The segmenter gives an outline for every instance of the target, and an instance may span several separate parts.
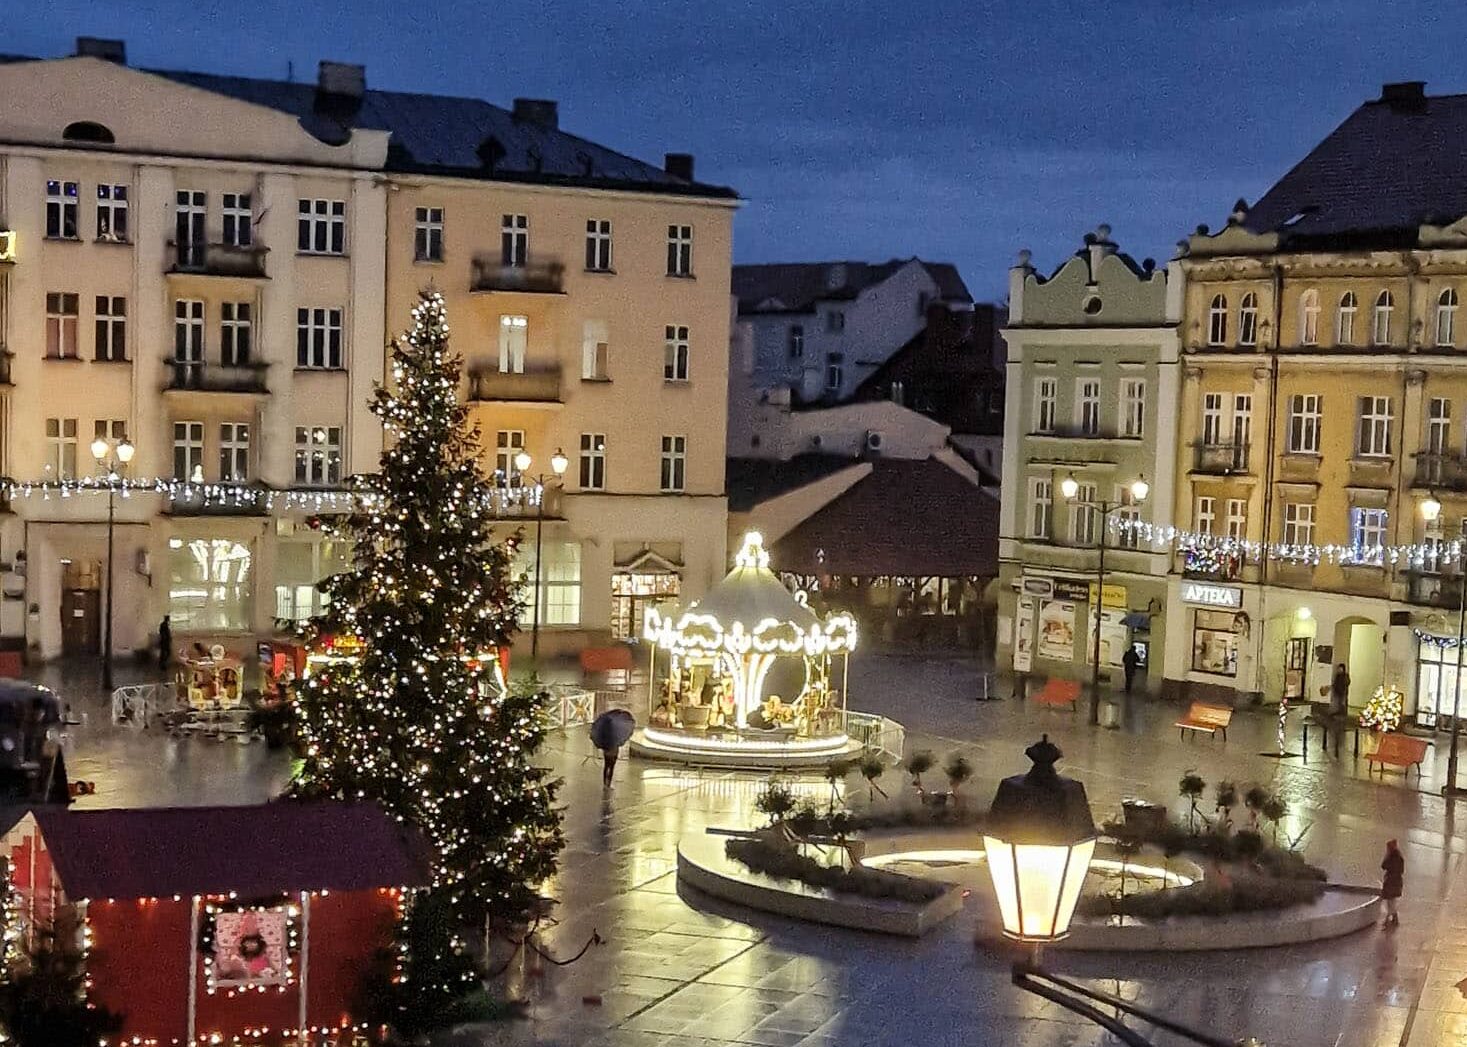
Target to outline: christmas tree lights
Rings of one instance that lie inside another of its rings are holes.
[[[1359,723],[1362,728],[1383,732],[1390,732],[1398,729],[1401,723],[1404,707],[1404,694],[1393,686],[1382,685],[1376,689],[1359,716]]]

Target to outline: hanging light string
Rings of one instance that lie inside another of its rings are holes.
[[[1112,518],[1109,529],[1118,534],[1134,538],[1137,544],[1151,545],[1153,551],[1173,550],[1187,555],[1189,567],[1204,570],[1230,563],[1271,561],[1307,565],[1330,564],[1373,567],[1396,566],[1418,569],[1456,563],[1463,559],[1464,543],[1461,539],[1430,541],[1400,545],[1362,545],[1259,542],[1186,530],[1168,526],[1158,526],[1135,520]]]

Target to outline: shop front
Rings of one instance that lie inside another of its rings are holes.
[[[1463,676],[1467,676],[1467,664],[1462,664],[1463,672],[1459,675],[1459,653],[1456,636],[1445,636],[1421,630],[1415,630],[1416,648],[1416,725],[1425,728],[1450,728],[1455,708],[1459,715],[1467,710],[1467,695],[1459,695]]]
[[[1016,595],[1014,619],[1000,630],[1000,644],[1012,642],[1013,672],[1046,676],[1087,676],[1095,659],[1098,629],[1100,667],[1114,679],[1120,678],[1127,649],[1137,652],[1137,666],[1144,679],[1150,664],[1153,645],[1162,643],[1165,585],[1134,577],[1108,582],[1102,588],[1093,581],[1073,577],[1027,574],[1015,580]]]
[[[1243,610],[1244,596],[1242,587],[1190,579],[1181,579],[1178,591],[1181,608],[1181,629],[1186,641],[1183,671],[1187,681],[1233,691],[1245,688],[1240,677],[1242,659],[1249,630],[1250,616]]]

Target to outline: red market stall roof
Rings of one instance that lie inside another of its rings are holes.
[[[90,810],[79,811],[36,808],[32,812],[63,888],[71,899],[148,898],[220,894],[265,895],[296,891],[354,891],[385,887],[425,887],[430,879],[421,839],[371,804],[284,801],[257,806]]]
[[[938,458],[919,460],[875,459],[872,472],[774,543],[770,550],[772,566],[779,571],[801,574],[870,577],[895,576],[996,577],[999,501]],[[757,510],[751,523],[758,523]]]

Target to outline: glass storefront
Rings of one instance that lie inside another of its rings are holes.
[[[1454,690],[1458,684],[1457,675],[1458,652],[1455,646],[1442,646],[1423,636],[1418,642],[1417,724],[1424,727],[1435,727],[1440,719],[1449,723],[1453,712]],[[1467,715],[1467,693],[1458,698],[1460,711]]]
[[[219,631],[242,632],[251,630],[250,601],[252,585],[252,555],[249,546],[230,539],[195,539],[171,538],[169,544],[169,614],[173,631]]]
[[[1215,610],[1199,609],[1194,612],[1192,651],[1192,670],[1219,675],[1236,676],[1240,637],[1237,631],[1236,614],[1233,610]]]
[[[276,545],[275,598],[275,618],[284,621],[299,621],[319,615],[325,611],[329,599],[315,587],[317,582],[347,569],[350,565],[351,544],[346,541],[317,534],[287,539],[282,537]]]

